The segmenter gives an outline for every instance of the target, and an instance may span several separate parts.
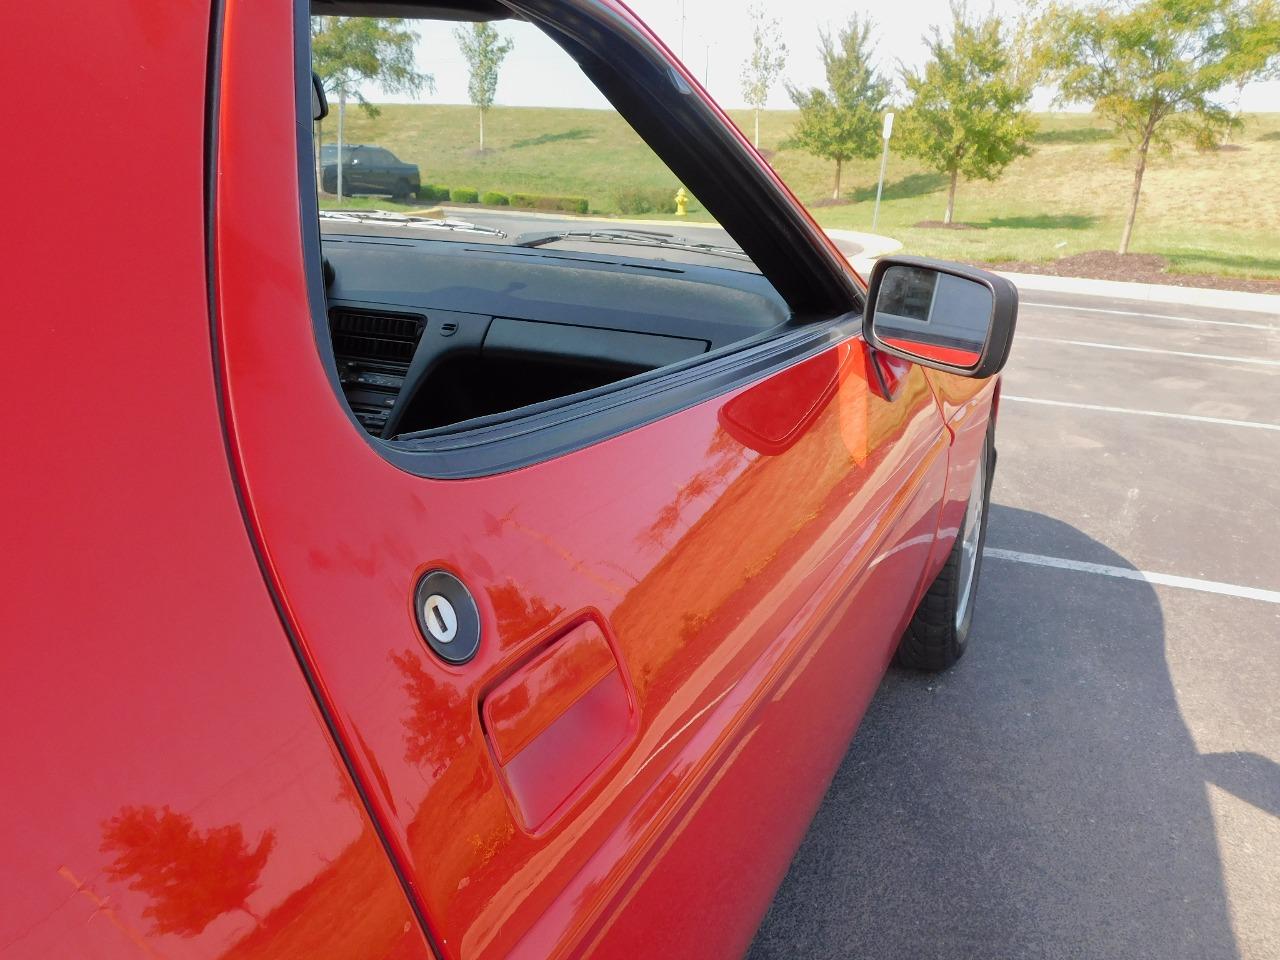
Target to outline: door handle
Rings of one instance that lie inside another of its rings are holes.
[[[532,833],[542,829],[588,787],[631,740],[637,727],[633,698],[616,653],[600,622],[591,617],[578,620],[484,695],[481,705],[481,719],[492,758],[524,828]]]

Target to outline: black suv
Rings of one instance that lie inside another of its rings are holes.
[[[395,199],[407,199],[415,195],[420,185],[420,171],[416,164],[404,163],[387,149],[371,145],[349,144],[343,147],[343,195],[348,196],[363,194],[389,194]],[[327,193],[337,193],[337,171],[338,149],[336,143],[321,146],[321,187]]]

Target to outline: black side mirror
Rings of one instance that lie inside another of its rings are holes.
[[[313,70],[312,75],[312,109],[313,121],[323,120],[330,112],[321,79]]]
[[[986,271],[955,263],[908,256],[892,256],[879,259],[872,269],[864,319],[864,337],[875,349],[933,368],[973,378],[987,378],[999,372],[1007,362],[1016,323],[1018,303],[1017,288],[1007,279]]]

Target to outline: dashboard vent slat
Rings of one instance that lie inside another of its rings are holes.
[[[408,363],[411,359],[426,322],[421,316],[342,308],[336,308],[329,314],[335,354],[346,357]]]

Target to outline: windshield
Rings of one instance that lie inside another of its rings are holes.
[[[320,219],[324,234],[392,235],[451,242],[477,242],[542,251],[546,255],[582,253],[602,258],[659,261],[758,273],[758,269],[706,208],[604,98],[567,53],[532,24],[509,19],[496,26],[498,48],[507,48],[497,71],[492,105],[482,110],[469,100],[471,76],[464,50],[477,34],[475,25],[395,21],[417,38],[411,46],[415,72],[431,80],[395,102],[377,102],[378,89],[361,90],[368,103],[332,104],[331,116],[315,126],[320,209],[345,215]],[[316,17],[314,47],[329,49],[319,38],[340,26],[340,18]],[[323,83],[328,67],[322,57],[313,64]],[[343,138],[343,162],[339,164],[339,128]]]

